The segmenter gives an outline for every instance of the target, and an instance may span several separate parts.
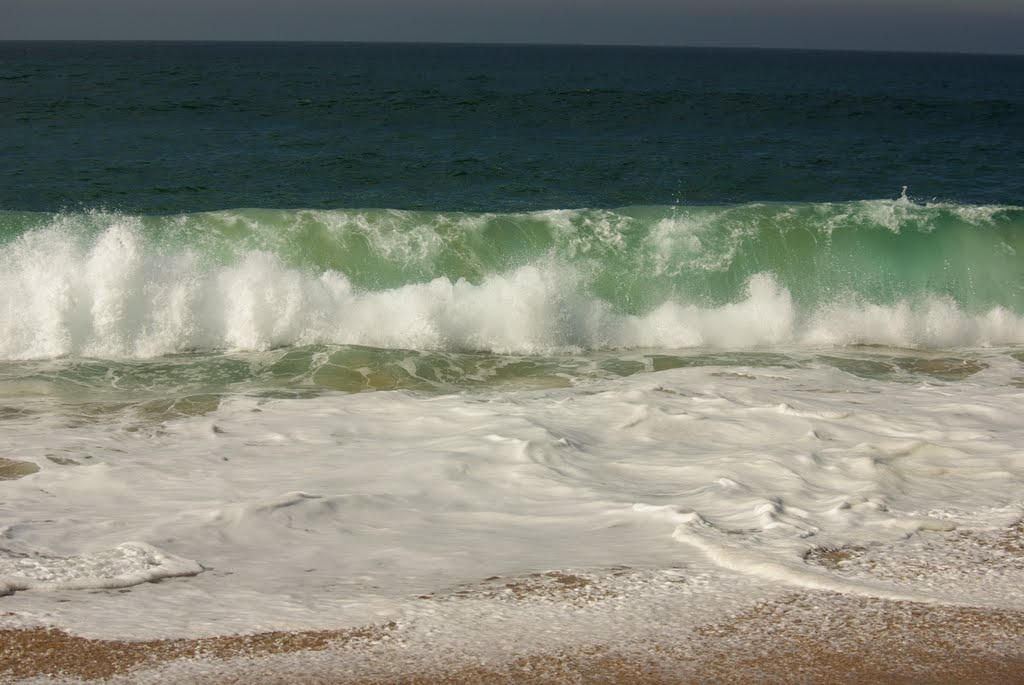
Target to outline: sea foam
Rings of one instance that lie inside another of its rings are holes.
[[[981,372],[957,382],[905,383],[859,378],[827,365],[692,367],[558,388],[518,391],[328,393],[300,400],[235,395],[203,415],[133,427],[97,422],[65,427],[57,416],[6,422],[7,448],[43,466],[37,474],[5,484],[0,513],[8,520],[0,571],[7,589],[28,588],[5,598],[5,611],[44,616],[54,600],[41,590],[51,580],[68,589],[113,587],[205,568],[202,573],[118,597],[75,592],[73,607],[54,618],[60,625],[89,634],[151,636],[367,625],[391,620],[450,628],[445,608],[420,597],[462,593],[479,617],[507,611],[533,622],[565,604],[511,597],[506,587],[489,588],[494,575],[518,580],[556,569],[602,577],[591,600],[613,636],[623,592],[685,622],[721,610],[723,601],[755,601],[769,592],[824,590],[860,596],[1022,607],[1020,569],[963,582],[964,558],[944,556],[939,540],[916,557],[930,575],[874,577],[811,564],[804,557],[815,549],[901,547],[946,531],[997,529],[1021,518],[1020,389],[1004,382],[1020,363],[1005,356]],[[629,568],[646,578],[647,592],[629,583]],[[118,543],[142,539],[162,551]],[[671,572],[693,585],[669,584]]]
[[[26,553],[16,554],[8,550],[0,550],[0,595],[26,590],[60,591],[66,590],[117,589],[173,577],[192,576],[202,572],[202,566],[194,561],[175,556],[148,544],[128,541],[108,550],[64,557]]]

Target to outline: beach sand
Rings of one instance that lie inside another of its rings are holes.
[[[199,639],[136,641],[91,640],[44,628],[0,631],[0,674],[4,679],[61,680],[67,678],[87,681],[146,682],[344,684],[401,683],[410,685],[480,683],[714,683],[737,682],[790,683],[952,683],[1024,684],[1024,612],[896,602],[823,593],[803,593],[754,605],[737,616],[674,634],[668,625],[663,638],[649,643],[581,645],[576,651],[515,654],[491,661],[462,659],[458,653],[440,654],[434,663],[418,663],[404,654],[401,631],[394,623],[358,630],[279,633]]]

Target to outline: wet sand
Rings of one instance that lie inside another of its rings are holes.
[[[737,682],[795,683],[1024,684],[1024,612],[883,601],[823,593],[803,593],[753,606],[723,621],[672,634],[668,625],[663,639],[644,643],[583,645],[572,651],[516,655],[484,662],[464,660],[456,653],[440,655],[428,665],[404,654],[402,631],[395,623],[355,630],[278,633],[198,639],[135,641],[91,640],[44,628],[0,631],[0,675],[5,680],[31,679],[35,682],[74,680],[137,683],[160,682],[297,684],[357,684],[580,683],[693,684]]]
[[[15,480],[30,475],[39,471],[39,466],[32,462],[20,460],[15,460],[4,457],[0,457],[0,480]]]

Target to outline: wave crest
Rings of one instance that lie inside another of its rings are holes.
[[[747,206],[689,211],[667,208],[544,212],[527,215],[425,215],[377,210],[392,223],[375,223],[364,213],[338,210],[333,219],[363,217],[353,251],[302,235],[289,221],[303,223],[303,211],[253,210],[213,224],[208,215],[134,217],[112,214],[30,216],[0,250],[0,358],[15,359],[69,356],[142,358],[195,349],[259,350],[282,346],[330,343],[394,348],[534,354],[610,348],[878,344],[941,347],[1024,343],[1023,293],[1017,249],[1024,238],[1016,208],[922,207],[899,201],[840,205]],[[903,215],[896,230],[872,214]]]

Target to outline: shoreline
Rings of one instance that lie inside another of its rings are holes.
[[[374,625],[322,630],[285,630],[248,634],[134,640],[78,636],[57,627],[13,622],[17,612],[0,612],[0,681],[27,685],[75,683],[221,685],[422,685],[612,683],[643,685],[699,685],[742,682],[779,684],[1024,685],[1024,608],[1014,601],[1002,608],[971,594],[984,587],[986,575],[1011,583],[1024,569],[1024,521],[995,531],[960,531],[919,537],[915,545],[938,545],[945,556],[974,562],[939,568],[928,566],[940,550],[927,548],[921,557],[905,542],[895,557],[891,547],[820,549],[809,552],[804,561],[842,575],[864,574],[898,584],[932,582],[947,588],[945,602],[924,603],[837,592],[780,587],[748,576],[720,576],[713,610],[697,595],[687,594],[698,580],[619,567],[607,573],[552,571],[515,577],[496,577],[415,598],[416,611]],[[506,611],[520,608],[527,620]],[[655,604],[644,602],[654,592]]]
[[[687,628],[663,625],[659,638],[610,644],[581,644],[575,649],[539,651],[498,650],[490,657],[431,652],[429,638],[395,623],[350,630],[276,632],[245,636],[137,641],[88,639],[45,627],[0,630],[0,677],[26,683],[87,682],[136,683],[171,682],[219,685],[230,683],[372,685],[390,683],[413,685],[460,685],[464,683],[633,683],[647,685],[741,682],[789,683],[978,683],[1016,685],[1024,684],[1024,611],[891,601],[812,591],[757,603],[723,620]],[[514,636],[491,635],[489,639],[514,641]]]

